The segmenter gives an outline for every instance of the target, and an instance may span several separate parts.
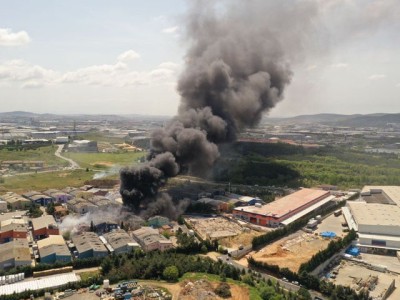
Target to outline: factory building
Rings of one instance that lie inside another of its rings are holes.
[[[12,268],[20,266],[28,266],[32,264],[32,261],[27,239],[17,239],[10,242],[4,244],[0,244],[0,270]]]
[[[150,217],[147,222],[149,226],[151,226],[155,228],[159,228],[170,223],[170,220],[168,218],[161,216],[152,216],[154,217]]]
[[[53,198],[54,202],[61,203],[65,203],[74,198],[75,197],[71,195],[61,191],[54,189],[50,189],[43,192],[44,194],[49,196]]]
[[[357,244],[362,252],[387,254],[386,253],[394,254],[400,250],[400,186],[367,186],[362,189],[359,201],[352,201],[347,203],[346,207],[342,208],[343,214],[347,222],[350,229],[355,229],[358,233],[358,239]]]
[[[150,227],[143,227],[139,229],[132,232],[133,237],[138,241],[142,248],[146,252],[155,250],[164,251],[170,249],[174,247],[172,242],[159,233],[159,231]]]
[[[67,207],[69,210],[79,214],[83,214],[93,212],[97,210],[99,208],[94,204],[85,199],[81,198],[75,198],[67,202]]]
[[[37,242],[40,258],[41,263],[53,264],[58,261],[67,262],[72,260],[71,254],[66,244],[65,243],[64,238],[60,235],[51,235],[44,239]]]
[[[42,239],[51,235],[58,235],[60,234],[58,226],[53,216],[51,215],[46,215],[39,217],[31,220],[32,224],[32,231],[33,237],[35,240]]]
[[[276,200],[265,205],[257,204],[253,206],[246,206],[238,207],[233,210],[233,215],[238,218],[245,220],[251,223],[263,226],[276,227],[282,224],[287,225],[305,214],[322,206],[333,199],[328,191],[304,188],[282,198]]]
[[[95,231],[99,234],[101,234],[112,231],[119,228],[117,227],[119,227],[117,223],[113,221],[109,220],[108,221],[104,220],[98,220],[93,222],[94,228]]]
[[[107,249],[96,233],[90,232],[85,232],[79,235],[75,235],[72,237],[72,241],[74,244],[78,253],[78,258],[80,259],[96,257],[104,257],[108,255],[108,251]]]
[[[25,221],[22,219],[10,219],[1,222],[0,231],[0,244],[5,243],[7,243],[16,239],[26,239],[28,231],[27,228]]]
[[[140,248],[140,247],[129,235],[127,232],[121,229],[118,229],[111,232],[105,233],[102,237],[107,241],[106,248],[108,244],[108,246],[109,250],[115,254],[127,253],[132,251],[135,248]]]
[[[12,210],[21,209],[19,210],[28,209],[31,205],[31,201],[13,192],[7,192],[7,193],[0,196],[0,199],[8,203],[7,204]]]
[[[52,197],[36,191],[32,191],[22,194],[23,197],[31,201],[32,203],[37,204],[42,206],[46,206],[50,203],[53,202],[53,198]]]

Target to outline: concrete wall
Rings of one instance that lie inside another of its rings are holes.
[[[369,234],[386,235],[400,236],[400,226],[392,225],[394,226],[386,226],[374,225],[362,224],[358,224],[358,231],[361,233]]]
[[[359,239],[359,243],[362,245],[369,245],[373,247],[373,246],[377,246],[389,248],[393,248],[400,249],[400,241],[391,241],[385,240],[382,236],[382,239],[375,239],[374,240],[385,241],[386,243],[386,245],[380,245],[376,243],[374,243],[373,244],[373,239],[369,238],[360,237]]]

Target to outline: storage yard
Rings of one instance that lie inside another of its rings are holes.
[[[394,280],[397,284],[400,279],[400,275],[389,272],[382,272],[370,269],[363,265],[352,261],[342,260],[338,266],[337,266],[327,275],[328,281],[345,286],[350,286],[353,290],[359,291],[362,289],[368,289],[370,292],[370,296],[379,300],[385,294],[393,282]],[[400,289],[395,289],[387,299],[400,299]]]
[[[263,231],[257,231],[246,226],[242,226],[238,221],[230,219],[231,218],[217,216],[213,217],[193,216],[185,216],[185,219],[188,224],[202,239],[217,240],[221,240],[221,244],[226,247],[238,248],[241,245],[251,245],[251,241],[254,236],[264,233]]]
[[[278,265],[282,268],[286,267],[295,272],[297,272],[301,264],[307,261],[315,254],[319,251],[325,249],[329,243],[330,239],[325,239],[317,235],[306,233],[302,231],[299,231],[261,249],[260,251],[250,253],[255,260],[271,264]]]

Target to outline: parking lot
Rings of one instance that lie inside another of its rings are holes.
[[[345,220],[342,214],[336,217],[333,213],[326,218],[322,220],[315,231],[316,233],[320,234],[321,232],[330,231],[336,233],[337,237],[342,237],[346,235],[346,232],[343,232],[343,229],[348,227],[343,227],[341,223],[345,223]]]

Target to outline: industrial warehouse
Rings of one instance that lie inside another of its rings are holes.
[[[330,191],[304,188],[289,195],[274,201],[265,205],[256,204],[255,206],[244,206],[235,208],[233,211],[234,216],[254,224],[271,227],[276,227],[280,225],[287,225],[310,212],[316,210],[331,201],[334,197],[330,195]]]
[[[400,227],[399,223],[400,217],[400,186],[366,186],[362,189],[359,201],[348,202],[347,206],[342,209],[347,222],[350,229],[355,229],[358,233],[358,246],[361,252],[388,254],[396,254],[397,251],[400,251]]]

